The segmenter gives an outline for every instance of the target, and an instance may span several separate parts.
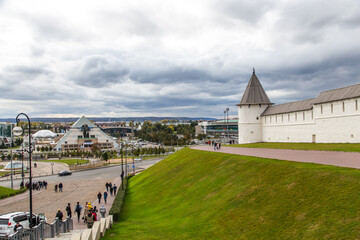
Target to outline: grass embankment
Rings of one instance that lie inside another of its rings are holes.
[[[21,193],[25,192],[26,190],[25,188],[17,190],[15,190],[8,188],[0,186],[0,199],[2,199],[12,196],[14,196]]]
[[[81,164],[85,164],[89,162],[88,160],[74,159],[62,159],[60,160],[39,160],[42,162],[51,162],[60,163],[64,163],[70,166],[72,165],[79,164],[79,165]]]
[[[252,143],[250,144],[243,144],[227,145],[225,146],[233,147],[254,148],[264,148],[283,149],[304,150],[310,150],[329,151],[333,151],[354,152],[360,152],[360,144],[356,143],[355,144],[351,143],[333,143],[335,144],[329,143]]]
[[[355,239],[360,237],[360,170],[305,163],[300,163],[234,155],[184,149],[177,152],[138,175],[130,179],[121,221],[115,224],[111,230],[106,233],[106,239]]]

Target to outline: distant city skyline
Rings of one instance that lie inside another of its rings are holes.
[[[23,2],[6,0],[0,0],[0,98],[0,118],[12,118],[20,112],[26,112],[31,117],[78,117],[83,115],[93,117],[140,117],[149,116],[222,118],[225,108],[230,108],[230,115],[237,115],[237,107],[254,68],[259,79],[272,102],[277,104],[316,97],[319,93],[328,90],[360,83],[360,2],[355,0],[312,1],[308,0],[303,1],[257,0],[253,1],[235,0],[164,1],[160,0],[117,1],[113,2],[56,0],[52,1],[32,0]]]

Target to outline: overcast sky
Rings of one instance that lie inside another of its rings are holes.
[[[238,114],[235,105],[239,103],[253,68],[272,102],[276,104],[315,97],[322,91],[360,83],[360,0],[202,0],[140,0],[125,1],[35,0],[0,0],[0,118],[15,117],[20,112],[27,112],[31,117],[102,116],[117,117],[148,116],[221,117],[225,108],[230,107],[230,115]]]

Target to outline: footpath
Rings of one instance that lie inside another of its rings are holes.
[[[106,208],[106,212],[105,217],[109,216],[109,212],[113,204],[115,197],[115,195],[111,196],[109,190],[108,192],[107,203],[105,204],[103,196],[101,199],[101,203],[99,205],[98,199],[89,199],[93,208],[96,206],[96,208],[98,211],[103,203]],[[74,213],[75,207],[75,205],[72,206],[72,210],[73,228],[74,230],[81,229],[86,229],[87,225],[82,218],[84,217],[85,202],[80,204],[82,207],[82,212],[80,217],[80,221],[78,222],[76,213]],[[116,185],[117,187],[117,193],[121,188],[121,178],[117,176],[111,183]],[[100,212],[97,212],[97,220],[99,221],[101,220],[101,216]],[[106,189],[105,184],[102,192],[101,190],[102,195]],[[66,215],[66,212],[64,212],[64,215]]]
[[[220,150],[214,150],[214,147],[206,145],[207,146],[200,146],[192,147],[192,149],[207,151],[233,154],[251,156],[257,157],[291,161],[313,163],[326,165],[330,165],[344,167],[355,168],[360,169],[360,153],[356,152],[346,152],[324,151],[297,150],[281,149],[250,148],[228,147],[222,146]]]

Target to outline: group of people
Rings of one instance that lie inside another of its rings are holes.
[[[96,213],[100,212],[102,218],[104,218],[106,213],[106,209],[103,203],[99,210],[95,206],[93,207],[90,202],[86,202],[84,211],[84,215],[83,219],[86,224],[87,222],[87,228],[91,228],[94,223],[94,222],[98,220],[98,214]],[[82,207],[79,202],[77,202],[74,213],[76,213],[78,222],[80,222],[80,218],[82,209]],[[67,214],[67,218],[72,218],[72,212],[71,205],[69,202],[65,210]],[[64,216],[60,209],[58,209],[55,218],[59,220],[60,221],[62,221]]]
[[[106,192],[110,191],[110,195],[112,196],[113,195],[115,196],[116,195],[117,187],[114,183],[113,186],[111,182],[110,183],[106,182],[105,186],[106,188]]]
[[[87,227],[90,228],[93,226],[94,222],[98,220],[98,213],[102,214],[101,215],[101,218],[104,218],[106,214],[106,208],[103,203],[99,209],[99,210],[95,207],[97,206],[92,206],[90,202],[86,202],[85,204],[83,213],[84,215],[82,219],[86,224],[87,222]],[[100,204],[103,197],[105,205],[107,203],[108,191],[110,191],[110,196],[115,196],[117,191],[117,187],[116,184],[112,184],[111,182],[106,182],[105,186],[107,190],[102,193],[100,191],[97,195],[99,205]],[[73,212],[76,213],[78,222],[80,222],[80,218],[83,207],[81,206],[79,202],[78,201]],[[71,205],[69,202],[65,209],[68,218],[72,218],[72,212]],[[63,185],[64,184],[60,183],[55,185],[55,192],[60,191],[58,192],[62,192],[63,186]],[[63,220],[63,214],[59,208],[56,214],[56,218],[61,221]]]
[[[97,206],[92,207],[90,202],[86,202],[86,204],[84,212],[84,222],[88,223],[87,224],[87,227],[90,228],[93,226],[94,222],[98,220],[98,211],[96,207]],[[106,210],[106,209],[103,203],[99,210],[100,214],[101,214],[101,218],[105,218]],[[79,215],[78,217],[78,222],[79,220]]]
[[[219,142],[211,141],[211,144],[214,148],[214,150],[220,150],[221,148],[221,143]]]
[[[54,189],[55,192],[59,192],[57,191],[62,192],[63,188],[63,184],[60,182],[59,184],[55,184]]]
[[[25,187],[28,189],[32,188],[32,190],[36,190],[47,189],[47,187],[48,183],[44,180],[42,181],[34,182],[33,181],[31,185],[29,182],[26,182]],[[21,182],[20,185],[20,187],[24,187],[23,182]]]

